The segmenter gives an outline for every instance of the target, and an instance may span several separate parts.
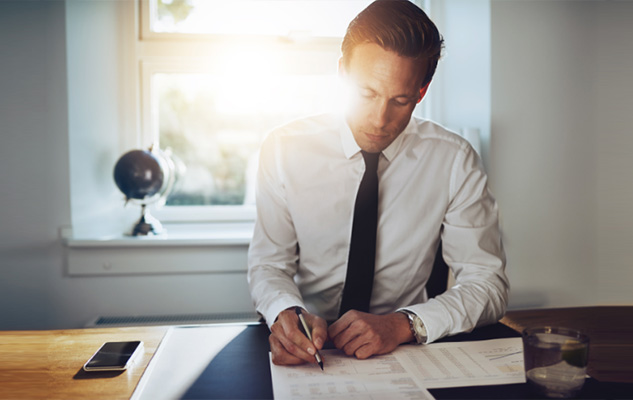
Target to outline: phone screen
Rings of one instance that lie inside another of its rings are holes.
[[[84,366],[84,370],[121,370],[126,368],[128,363],[140,346],[142,342],[140,341],[131,341],[127,342],[106,342],[91,358]]]

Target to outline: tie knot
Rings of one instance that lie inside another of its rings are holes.
[[[379,157],[381,153],[380,152],[376,153],[371,153],[361,150],[361,153],[364,159],[366,166],[366,170],[369,171],[377,171],[378,161]]]

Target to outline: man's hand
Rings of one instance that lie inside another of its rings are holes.
[[[385,315],[375,315],[352,310],[347,312],[338,320],[329,327],[328,332],[331,339],[336,347],[342,350],[349,356],[353,355],[359,359],[366,359],[373,355],[385,354],[394,350],[398,345],[414,340],[407,316],[399,312]]]
[[[272,356],[273,363],[277,365],[293,365],[307,363],[316,363],[315,355],[316,351],[322,349],[324,343],[327,337],[327,324],[325,320],[319,317],[304,311],[303,315],[307,323],[312,328],[312,336],[314,343],[309,340],[303,331],[298,317],[293,307],[285,310],[280,313],[275,322],[271,327],[271,333],[269,340]]]

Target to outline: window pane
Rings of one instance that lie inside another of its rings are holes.
[[[257,151],[265,134],[274,127],[297,117],[331,109],[333,96],[337,91],[338,79],[337,75],[278,75],[249,79],[242,76],[204,74],[160,73],[153,76],[153,86],[157,95],[159,136],[161,149],[171,149],[172,153],[186,165],[186,174],[166,201],[168,205],[237,205],[254,203],[254,191],[252,185],[257,163]]]
[[[349,23],[355,15],[369,4],[372,0],[278,0],[274,1],[250,0],[151,0],[151,29],[155,32],[211,34],[293,36],[342,37]]]

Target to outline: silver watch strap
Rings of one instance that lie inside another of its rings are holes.
[[[417,331],[415,328],[416,319],[420,318],[415,314],[407,310],[398,310],[398,312],[400,312],[406,315],[408,319],[409,323],[410,330],[415,340],[418,344],[422,344],[426,341],[426,337],[422,337]]]

